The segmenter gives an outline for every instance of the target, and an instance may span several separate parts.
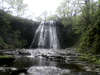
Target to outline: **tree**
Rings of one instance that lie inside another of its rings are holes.
[[[43,20],[46,21],[47,21],[48,12],[46,11],[44,11],[41,15],[42,18],[43,16]]]
[[[5,0],[0,0],[0,9],[4,10],[5,8],[5,4],[4,6]]]
[[[39,16],[35,18],[36,20],[40,22],[44,20]]]
[[[63,0],[63,1],[59,7],[58,6],[57,13],[58,17],[61,18],[62,23],[66,26],[68,25],[72,25],[73,21],[76,22],[73,20],[76,20],[77,17],[76,16],[81,14],[82,7],[84,4],[83,5],[84,1],[82,0]],[[74,18],[73,17],[74,15]],[[76,18],[75,19],[75,17],[76,17]]]
[[[60,17],[67,17],[72,16],[76,14],[79,14],[81,9],[80,8],[84,5],[82,3],[84,2],[81,0],[63,0],[63,1],[59,7],[58,6],[57,12]]]
[[[57,15],[51,15],[47,17],[47,21],[54,20],[58,20],[59,19]]]
[[[8,11],[12,11],[10,12],[17,16],[22,16],[24,13],[26,9],[27,5],[25,3],[24,5],[24,0],[5,0],[5,1],[8,5]]]
[[[4,8],[3,7],[3,0],[0,0],[0,9]]]
[[[100,48],[100,34],[99,36],[100,32],[100,8],[97,8],[97,4],[98,6],[97,2],[95,2],[92,0],[86,0],[85,3],[84,12],[82,12],[82,17],[83,17],[81,21],[82,22],[81,27],[83,30],[81,31],[83,31],[82,35],[80,39],[79,51],[83,53],[92,54],[100,54],[100,50],[99,52]],[[99,3],[99,0],[98,1]]]
[[[37,21],[47,21],[48,16],[48,12],[46,11],[45,11],[41,13],[41,15],[35,18]]]

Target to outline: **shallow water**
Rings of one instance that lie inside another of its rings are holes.
[[[60,50],[46,49],[40,49],[28,50],[30,49],[26,50],[27,49],[23,50],[25,49],[18,51],[14,52],[10,51],[8,51],[8,53],[13,55],[13,53],[15,53],[14,56],[15,60],[12,62],[9,63],[11,64],[5,64],[1,65],[0,70],[0,75],[99,75],[99,73],[95,72],[91,71],[93,70],[85,69],[86,68],[82,65],[78,65],[75,63],[73,63],[77,61],[78,64],[77,58],[75,57],[77,54],[75,55],[74,51],[71,51],[71,49],[64,50]],[[80,61],[79,63],[81,63]],[[83,65],[83,62],[82,63]]]

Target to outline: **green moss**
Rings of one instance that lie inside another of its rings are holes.
[[[0,59],[3,58],[15,58],[13,56],[9,55],[3,55],[1,56],[0,54]]]

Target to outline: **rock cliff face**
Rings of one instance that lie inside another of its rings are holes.
[[[35,31],[33,40],[30,46],[30,48],[51,48],[55,49],[66,48],[67,47],[66,42],[67,44],[67,39],[65,38],[67,38],[65,29],[63,25],[59,22],[55,21],[50,21],[48,22],[44,22],[40,23],[40,24]]]

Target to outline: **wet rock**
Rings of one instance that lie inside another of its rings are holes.
[[[12,64],[15,59],[16,58],[10,57],[6,58],[0,58],[0,66],[5,65],[9,66],[10,65]]]
[[[70,72],[70,70],[65,69],[67,70],[62,70],[59,68],[51,66],[52,67],[48,66],[42,66],[40,67],[34,66],[28,69],[28,73],[34,75],[63,75],[61,74],[65,72],[68,73]]]
[[[26,75],[27,73],[27,69],[19,69],[14,71],[13,72],[12,70],[11,75],[20,75],[18,74],[23,75],[21,74]]]
[[[4,67],[5,65],[2,67],[0,67],[0,75],[100,75],[98,74],[93,73],[89,72],[89,74],[87,71],[99,72],[99,69],[96,69],[99,67],[97,64],[96,68],[92,69],[92,67],[90,67],[91,65],[89,66],[88,62],[84,61],[78,59],[77,53],[75,54],[74,55],[75,51],[73,51],[73,49],[60,50],[50,49],[36,49],[32,50],[28,49],[22,49],[20,50],[16,50],[15,52],[19,53],[15,55],[16,61],[15,59],[12,65],[12,62],[8,62],[11,63],[11,67]],[[69,50],[71,51],[66,51]],[[30,54],[32,55],[27,55]]]
[[[18,55],[27,56],[28,55],[32,55],[30,53],[22,51],[18,51]]]

